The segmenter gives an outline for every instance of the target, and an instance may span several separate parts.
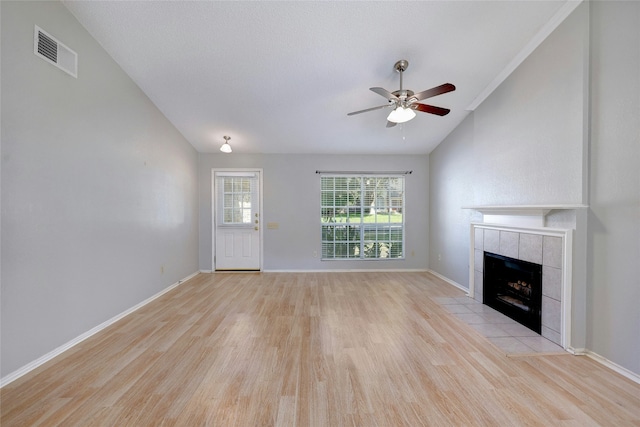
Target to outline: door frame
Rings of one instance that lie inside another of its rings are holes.
[[[258,174],[259,180],[259,185],[258,189],[259,193],[259,216],[260,220],[259,225],[259,270],[256,271],[263,272],[263,267],[264,227],[267,224],[263,222],[264,217],[263,212],[264,208],[263,197],[263,168],[212,168],[211,173],[211,215],[212,237],[211,245],[212,251],[212,271],[216,272],[216,214],[217,210],[216,201],[216,183],[215,176],[216,172],[254,172]]]

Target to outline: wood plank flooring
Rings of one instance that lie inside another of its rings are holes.
[[[438,304],[434,298],[463,296],[462,292],[427,273],[325,273],[201,274],[1,390],[1,426],[14,426],[496,426],[640,426],[640,386],[585,357],[558,355],[507,357],[480,334]]]

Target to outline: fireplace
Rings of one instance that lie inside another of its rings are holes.
[[[484,256],[485,252],[542,266],[540,315],[541,319],[540,336],[566,348],[571,341],[571,324],[572,250],[573,230],[547,227],[541,227],[477,223],[471,223],[470,238],[471,246],[469,264],[470,269],[469,288],[469,296],[479,302],[484,303]]]
[[[484,251],[483,303],[517,321],[537,333],[541,333],[542,280],[542,265],[512,258]]]

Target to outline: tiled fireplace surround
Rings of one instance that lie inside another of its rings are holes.
[[[469,295],[477,301],[482,302],[483,294],[483,261],[484,251],[542,265],[542,303],[541,318],[542,326],[541,335],[566,349],[568,344],[568,324],[570,305],[570,289],[568,289],[570,281],[570,253],[571,231],[546,228],[523,228],[506,225],[479,223],[473,223],[471,233],[473,251],[470,255],[470,290]]]

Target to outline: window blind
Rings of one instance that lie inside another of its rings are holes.
[[[404,176],[392,175],[325,174],[321,176],[321,214],[322,260],[343,259],[360,259],[375,260],[404,258],[404,237],[405,233],[404,220],[404,190],[405,180]]]

